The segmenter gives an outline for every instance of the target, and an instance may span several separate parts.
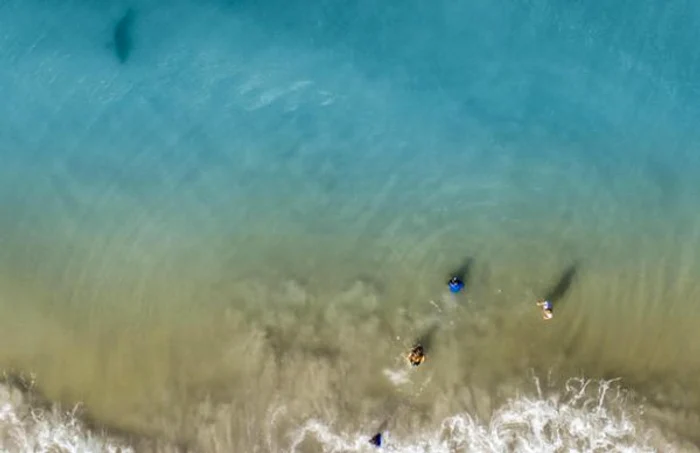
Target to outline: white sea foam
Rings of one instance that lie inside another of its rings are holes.
[[[547,396],[538,391],[536,396],[514,398],[495,410],[489,420],[481,420],[467,413],[456,414],[443,420],[439,425],[406,436],[386,434],[382,451],[409,453],[498,452],[528,452],[539,453],[567,451],[572,452],[658,452],[688,451],[688,446],[678,447],[664,437],[660,431],[644,424],[638,416],[643,409],[639,406],[623,410],[624,399],[612,387],[612,381],[595,382],[582,380],[569,380],[564,392]],[[319,445],[322,451],[328,453],[377,451],[367,440],[373,433],[344,432],[318,419],[311,419],[299,428],[292,438],[290,452],[305,452],[304,445]]]
[[[352,432],[338,428],[336,423],[316,418],[309,419],[288,435],[282,435],[288,441],[279,443],[268,436],[265,448],[272,452],[302,453],[308,451],[321,451],[328,453],[382,451],[408,453],[501,452],[527,452],[540,453],[568,451],[573,452],[660,452],[691,451],[690,446],[674,444],[661,431],[641,420],[642,407],[628,402],[615,388],[612,381],[597,382],[572,378],[563,391],[546,394],[539,389],[531,396],[520,396],[512,399],[495,409],[487,421],[467,413],[459,413],[446,418],[437,424],[420,429],[407,430],[399,422],[384,434],[384,444],[379,451],[368,442],[373,432],[363,429]],[[135,452],[133,448],[107,436],[96,434],[85,428],[74,412],[63,412],[58,410],[38,409],[29,404],[26,394],[10,386],[0,384],[0,452]],[[281,405],[281,410],[271,411],[268,427],[272,429],[287,413]],[[200,439],[203,443],[211,448],[232,439]],[[154,451],[178,451],[173,446],[162,445]],[[199,426],[211,437],[222,433]],[[209,451],[205,447],[194,451]]]
[[[9,453],[42,452],[86,453],[99,452],[109,452],[132,453],[133,449],[107,437],[96,434],[85,428],[77,418],[74,412],[63,412],[57,409],[41,409],[31,406],[23,393],[16,389],[5,385],[0,385],[0,451]]]
[[[410,382],[409,370],[402,368],[390,369],[388,368],[383,370],[383,374],[396,386],[399,386]]]

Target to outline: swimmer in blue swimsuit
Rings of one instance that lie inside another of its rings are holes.
[[[448,287],[451,293],[458,293],[463,289],[465,285],[463,281],[459,278],[455,276],[448,281]]]
[[[542,315],[544,320],[548,320],[553,318],[553,305],[550,301],[542,299],[539,299],[536,304],[541,307],[542,311]]]

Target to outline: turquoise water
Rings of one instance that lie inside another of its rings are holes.
[[[698,442],[696,420],[700,412],[698,308],[700,157],[696,123],[700,113],[700,6],[692,2],[621,2],[606,6],[554,1],[320,2],[219,2],[51,3],[7,0],[0,4],[0,289],[0,368],[34,374],[48,399],[68,406],[80,401],[100,424],[216,452],[208,441],[250,452],[274,407],[287,405],[288,418],[269,437],[311,432],[323,446],[274,440],[255,448],[306,451],[361,448],[342,436],[363,435],[375,419],[395,417],[396,445],[410,445],[407,430],[428,430],[456,416],[477,431],[482,421],[539,406],[508,406],[505,399],[524,392],[543,404],[547,395],[534,393],[532,376],[556,375],[550,391],[562,393],[568,378],[621,379],[620,385],[660,412],[648,423],[669,439]],[[394,358],[435,319],[442,324],[429,379],[412,383],[428,391],[410,404],[392,367]],[[577,279],[555,304],[556,319],[544,328],[534,305],[574,262]],[[207,435],[178,426],[206,426],[196,409],[209,396],[211,404],[248,408],[245,416],[234,410]],[[453,300],[445,294],[444,281],[468,257],[475,259],[466,294]],[[540,413],[591,421],[591,433],[620,420],[595,418],[573,403],[575,415],[549,406]],[[490,400],[491,410],[455,397],[466,387]],[[131,7],[133,21],[114,43],[115,27]],[[643,435],[632,434],[617,444],[641,448]],[[217,438],[225,424],[236,442]],[[521,450],[505,444],[483,451]],[[424,415],[419,423],[404,406]]]

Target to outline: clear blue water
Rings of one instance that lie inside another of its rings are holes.
[[[671,406],[685,399],[684,410],[699,410],[697,309],[700,232],[700,131],[700,5],[690,1],[620,1],[609,5],[556,1],[451,1],[378,3],[373,1],[209,1],[63,2],[0,0],[0,324],[4,337],[0,366],[35,373],[51,398],[69,402],[82,400],[107,422],[134,428],[138,403],[115,404],[141,385],[145,392],[182,380],[188,404],[213,387],[232,397],[218,387],[235,373],[215,360],[228,330],[257,338],[243,326],[278,329],[287,344],[304,337],[332,348],[381,342],[388,331],[399,334],[432,312],[428,301],[442,297],[445,277],[467,256],[476,257],[475,277],[461,315],[474,320],[473,306],[491,329],[487,341],[467,330],[443,344],[448,355],[468,345],[486,353],[475,360],[488,378],[519,375],[527,367],[559,366],[562,381],[578,372],[593,378],[623,377],[626,386]],[[555,327],[543,333],[532,302],[573,261],[584,263]],[[375,316],[392,327],[366,327],[331,339],[333,331]],[[130,7],[134,14],[126,42],[114,43],[115,27]],[[536,342],[519,349],[526,335],[554,344],[549,355]],[[398,345],[377,346],[378,362]],[[433,390],[435,395],[456,383],[446,377]],[[194,360],[205,350],[214,350],[205,365]],[[253,358],[243,380],[258,377]],[[508,368],[514,357],[524,358],[523,368]],[[221,320],[224,312],[236,319],[235,328]],[[161,359],[172,342],[176,358]],[[153,379],[144,385],[143,362]],[[290,325],[312,326],[298,335]],[[269,357],[261,345],[259,364]]]

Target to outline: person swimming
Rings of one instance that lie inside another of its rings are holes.
[[[455,276],[453,276],[448,282],[448,286],[451,292],[453,293],[457,293],[461,291],[464,287],[465,286],[463,281],[459,278]]]
[[[415,367],[421,365],[425,360],[425,356],[424,349],[422,345],[418,344],[418,345],[414,346],[408,355],[407,358],[410,364]]]
[[[539,299],[536,304],[541,307],[543,319],[548,320],[553,318],[553,305],[550,301],[542,299]]]
[[[383,442],[383,437],[381,432],[375,434],[368,442],[376,447],[381,447]]]

